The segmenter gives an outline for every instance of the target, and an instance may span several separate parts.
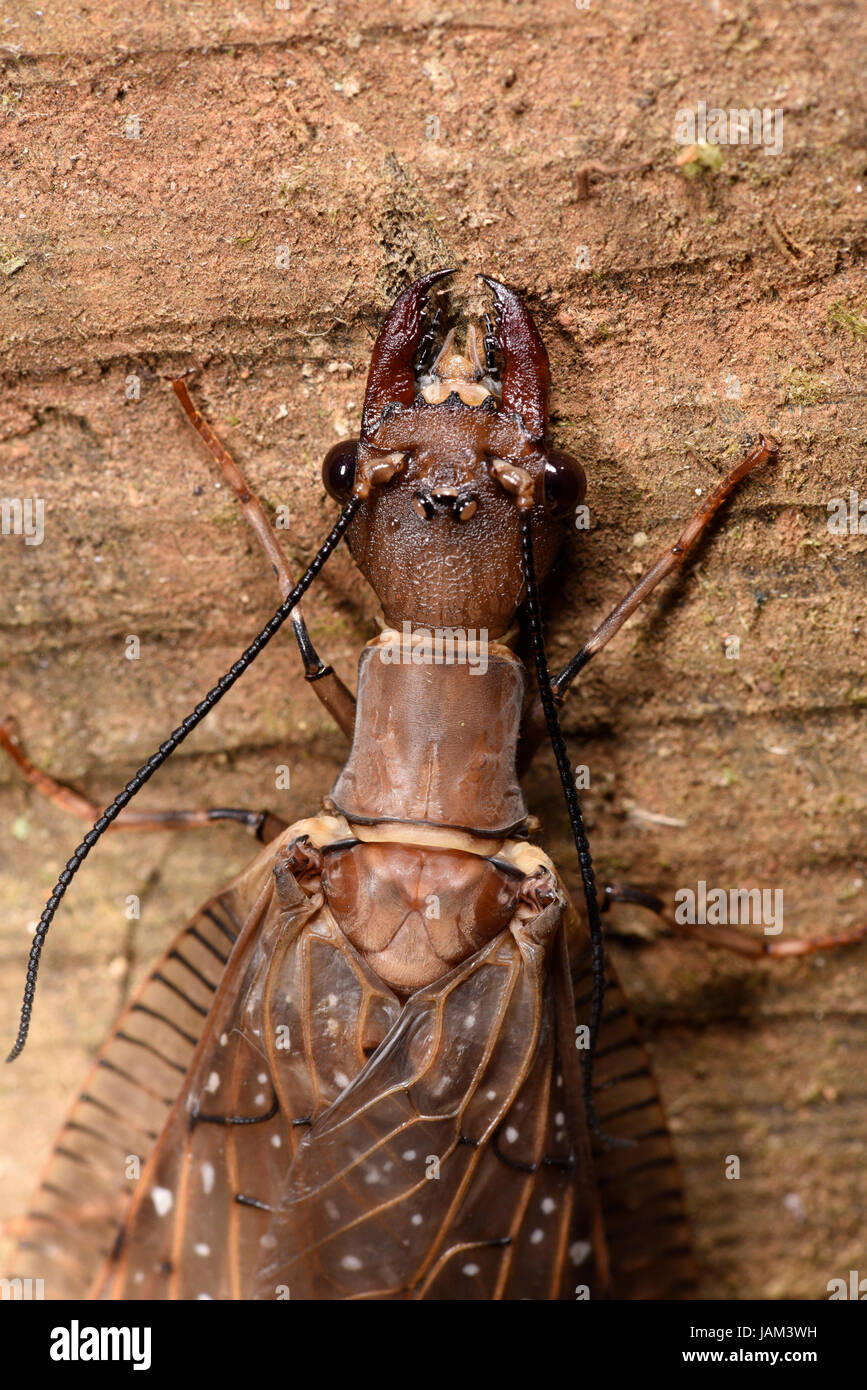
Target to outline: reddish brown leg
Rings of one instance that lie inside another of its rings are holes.
[[[147,811],[124,808],[105,833],[117,830],[150,831],[166,829],[189,829],[205,827],[219,821],[234,821],[248,826],[264,844],[287,828],[288,823],[266,811],[256,812],[239,808],[216,808],[203,810]],[[21,749],[13,719],[8,717],[0,723],[0,744],[27,782],[43,796],[64,810],[93,824],[104,809],[76,790],[54,779],[30,761]]]
[[[173,389],[188,418],[206,445],[239,502],[243,516],[254,532],[268,559],[284,599],[292,591],[295,582],[261,502],[250,490],[244,477],[234,460],[192,400],[183,379],[172,380]],[[306,679],[313,685],[314,692],[343,732],[351,739],[354,731],[355,701],[348,689],[332,668],[321,661],[310,639],[299,605],[295,606],[292,615],[293,626],[304,666]]]
[[[678,538],[646,572],[638,582],[607,616],[573,658],[552,681],[552,689],[558,705],[562,705],[569,688],[581,670],[610,640],[664,578],[673,571],[681,569],[687,557],[740,482],[753,470],[776,456],[778,445],[772,438],[760,436],[758,442],[744,459],[726,475],[700,506]],[[546,722],[539,697],[531,703],[524,717],[521,740],[521,771],[525,770],[546,734]]]
[[[656,914],[673,934],[697,940],[708,946],[726,950],[751,958],[781,959],[812,954],[858,943],[867,938],[867,923],[854,926],[846,931],[815,938],[804,938],[781,940],[776,937],[758,936],[745,929],[727,925],[678,923],[659,897],[633,885],[606,882],[600,889],[600,908],[605,913],[613,904],[627,902],[644,907]]]

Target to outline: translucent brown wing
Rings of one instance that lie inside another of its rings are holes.
[[[559,948],[562,903],[503,934],[437,983],[401,1005],[344,938],[318,892],[308,898],[278,865],[277,885],[243,965],[221,988],[189,1075],[141,1181],[105,1292],[119,1298],[568,1298],[577,1279],[599,1291],[604,1262],[586,1138],[560,1063],[562,1027],[556,994],[571,1003]]]
[[[155,1144],[186,1075],[220,980],[237,936],[272,868],[273,852],[264,851],[233,884],[205,905],[181,932],[135,996],[99,1053],[67,1118],[43,1174],[32,1209],[20,1224],[19,1268],[45,1280],[46,1298],[84,1298],[116,1241],[135,1190],[138,1174]]]
[[[49,1297],[83,1297],[90,1287],[116,1297],[305,1298],[559,1298],[606,1290],[606,1257],[580,1101],[571,999],[558,909],[551,908],[525,929],[506,933],[403,1008],[347,943],[319,895],[305,895],[281,860],[278,842],[191,921],[149,978],[103,1049],[61,1135],[27,1224],[24,1245]],[[606,1129],[638,1138],[637,1150],[598,1153],[617,1293],[626,1297],[669,1296],[686,1291],[692,1272],[677,1173],[658,1098],[635,1028],[613,985],[609,992],[596,1073]],[[586,1010],[589,973],[578,959],[579,1010]],[[138,1185],[134,1173],[151,1155]]]
[[[376,1053],[303,1139],[267,1231],[272,1257],[263,1261],[253,1291],[264,1299],[287,1287],[293,1298],[496,1299],[571,1297],[577,1279],[599,1290],[604,1258],[600,1247],[596,1203],[579,1114],[571,1114],[560,1062],[556,994],[562,906],[555,903],[527,928],[506,931],[430,988],[412,995]]]
[[[602,1129],[613,1136],[632,1139],[634,1148],[616,1149],[594,1144],[594,1159],[611,1266],[612,1294],[627,1300],[688,1298],[695,1295],[697,1279],[680,1171],[659,1092],[639,1030],[620,987],[613,966],[608,962],[604,1014],[594,1066],[595,1099]],[[592,987],[589,951],[582,945],[572,966],[578,1022],[588,1022]]]
[[[268,994],[270,972],[290,952],[307,920],[316,915],[319,899],[306,897],[289,874],[280,874],[280,845],[269,847],[269,880],[248,917],[212,1004],[205,1029],[189,1065],[187,1075],[141,1177],[125,1225],[108,1264],[93,1290],[97,1296],[131,1299],[245,1298],[252,1266],[258,1258],[262,1228],[261,1203],[285,1171],[295,1142],[292,1121],[282,1115],[272,1080],[269,1043],[262,1026],[262,1000]],[[281,1048],[282,1034],[269,1040]]]

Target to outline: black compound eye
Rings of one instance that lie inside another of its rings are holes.
[[[325,456],[322,467],[322,478],[324,486],[329,495],[343,504],[348,501],[354,487],[358,441],[354,440],[344,440],[334,445]]]
[[[543,498],[546,511],[555,518],[565,518],[583,500],[586,490],[586,478],[582,467],[574,458],[567,454],[559,452],[550,452],[546,459],[543,480]]]

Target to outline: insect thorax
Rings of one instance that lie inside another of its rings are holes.
[[[454,629],[409,632],[408,626],[402,634],[388,629],[366,647],[360,659],[355,732],[349,757],[331,792],[333,803],[351,822],[395,821],[464,830],[480,836],[503,838],[525,824],[528,809],[516,772],[516,751],[528,676],[522,663],[507,647],[469,631],[456,638]]]

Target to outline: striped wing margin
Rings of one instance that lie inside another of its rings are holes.
[[[629,1009],[611,963],[607,962],[605,1005],[594,1068],[595,1101],[602,1129],[612,1136],[634,1140],[633,1148],[616,1149],[594,1144],[594,1159],[611,1266],[612,1295],[625,1300],[694,1298],[697,1281],[689,1221],[686,1212],[680,1171],[659,1092],[637,1022]],[[588,949],[583,945],[573,959],[572,973],[577,1021],[588,1023],[593,984]]]
[[[274,850],[266,850],[225,890],[210,900],[178,935],[134,997],[101,1049],[66,1119],[42,1175],[32,1208],[19,1225],[19,1264],[25,1273],[43,1279],[47,1299],[84,1298],[116,1243],[139,1177],[182,1085],[238,933],[269,874]]]

